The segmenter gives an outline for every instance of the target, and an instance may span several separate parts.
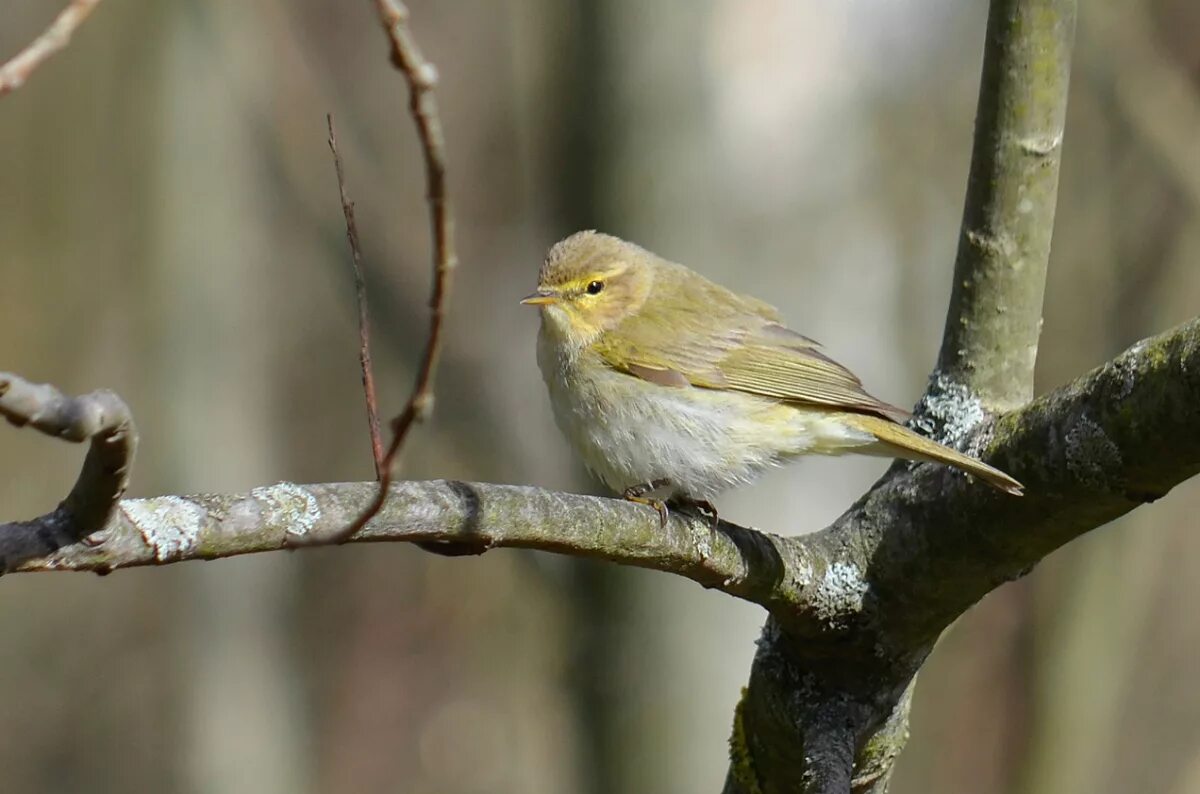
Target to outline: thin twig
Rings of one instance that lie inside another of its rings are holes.
[[[364,527],[381,509],[386,499],[396,458],[413,424],[426,418],[432,409],[434,400],[433,382],[440,354],[445,311],[452,273],[457,264],[453,236],[454,226],[446,187],[444,138],[433,89],[437,81],[437,70],[422,55],[408,27],[408,10],[399,0],[376,0],[381,22],[391,42],[393,63],[406,79],[410,94],[410,111],[415,123],[424,156],[433,243],[433,283],[430,304],[431,314],[428,338],[415,386],[404,409],[392,422],[393,437],[386,453],[377,494],[366,510],[331,541],[335,543],[344,542]]]
[[[22,86],[33,72],[54,54],[67,46],[73,33],[101,0],[73,0],[44,32],[23,50],[0,67],[0,97]]]
[[[338,149],[332,114],[327,114],[328,144],[333,156],[342,207],[345,219],[347,237],[351,250],[358,313],[360,348],[359,355],[373,458],[377,481],[384,478],[385,462],[380,427],[370,345],[370,327],[367,290],[361,260],[361,251],[354,213],[354,204],[349,198],[345,183],[343,165]]]

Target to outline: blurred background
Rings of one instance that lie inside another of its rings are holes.
[[[550,243],[581,227],[606,229],[778,305],[795,328],[820,340],[885,400],[912,405],[937,354],[960,218],[983,38],[986,3],[799,0],[411,0],[412,28],[438,69],[460,255],[434,421],[412,434],[402,473],[594,490],[555,431],[534,357],[535,315],[519,306]],[[131,402],[143,436],[131,495],[245,490],[268,482],[370,480],[372,471],[359,383],[353,287],[324,119],[334,112],[367,259],[383,411],[393,414],[406,399],[425,332],[429,253],[424,177],[405,92],[370,3],[321,0],[109,0],[25,87],[0,101],[0,367],[75,393],[110,386]],[[371,545],[89,576],[13,576],[0,581],[0,764],[9,792],[395,792],[465,794],[718,791],[725,772],[727,733],[763,617],[760,609],[664,575],[507,550],[449,561],[403,545]],[[893,792],[1200,792],[1200,577],[1200,482],[1195,482],[1052,555],[1030,577],[994,592],[950,629],[922,675]],[[1046,391],[1200,309],[1200,8],[1194,0],[1149,0],[1083,4],[1037,387]],[[884,460],[803,461],[719,502],[724,518],[787,534],[824,527],[884,470]],[[49,510],[73,481],[82,450],[0,427],[0,518],[21,519]],[[0,0],[0,60],[18,52],[61,8],[50,0]]]

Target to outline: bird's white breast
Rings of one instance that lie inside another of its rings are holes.
[[[731,486],[748,482],[766,468],[808,451],[834,454],[867,444],[875,440],[838,422],[833,414],[819,410],[806,410],[749,394],[700,388],[660,386],[611,369],[587,350],[574,357],[565,352],[544,324],[538,340],[538,362],[548,388],[556,422],[591,471],[615,492],[660,478],[669,479],[675,492],[706,500]]]

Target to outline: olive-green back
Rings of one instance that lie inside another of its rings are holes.
[[[877,415],[901,422],[909,413],[869,395],[855,375],[820,351],[817,343],[782,326],[777,310],[763,302],[730,291],[678,265],[658,259],[653,288],[647,301],[634,313],[600,337],[594,348],[611,368],[666,386],[690,386],[737,391],[809,405]]]

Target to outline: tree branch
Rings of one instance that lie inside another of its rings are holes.
[[[715,534],[705,519],[675,512],[662,530],[656,512],[622,500],[558,493],[530,487],[443,481],[393,483],[382,511],[352,540],[359,542],[447,543],[483,552],[496,547],[537,549],[670,572],[748,600],[770,602],[793,585],[783,582],[782,538],[730,525]],[[375,483],[296,484],[281,483],[234,495],[170,496],[125,500],[93,545],[71,544],[48,556],[9,566],[9,570],[32,571],[61,570],[100,571],[201,559],[214,559],[321,543],[322,537],[336,533],[373,498]]]
[[[961,420],[958,404],[938,412],[938,400],[966,390],[989,410],[1008,410],[1032,397],[1034,370],[1054,217],[1075,21],[1075,0],[991,0],[971,164],[951,297],[939,360],[923,408],[938,424]]]
[[[28,560],[40,557],[58,548],[76,543],[105,527],[128,484],[130,467],[137,444],[137,435],[128,406],[113,392],[99,391],[76,398],[68,398],[52,386],[32,384],[12,374],[0,372],[0,415],[17,427],[29,425],[43,433],[74,442],[90,441],[91,445],[77,480],[71,491],[54,511],[30,521],[0,524],[0,570],[11,570]]]
[[[955,470],[934,464],[897,464],[872,491],[828,529],[802,537],[783,538],[723,522],[714,534],[706,521],[676,510],[660,533],[657,513],[622,500],[564,494],[530,487],[441,481],[393,483],[383,509],[354,540],[453,543],[482,551],[501,547],[532,548],[667,571],[768,607],[794,632],[807,638],[827,633],[830,623],[872,621],[876,631],[907,647],[926,639],[998,583],[1015,577],[1059,545],[1168,491],[1200,467],[1200,319],[1137,344],[1111,362],[998,421],[975,439],[986,459],[1013,469],[1030,483],[1030,494],[1020,500],[996,493]],[[72,545],[45,559],[24,561],[19,570],[104,570],[276,550],[330,536],[370,500],[373,483],[299,485],[284,483],[239,495],[166,496],[122,502],[98,546]],[[21,416],[32,416],[63,397],[47,387],[35,387],[42,402],[26,397]],[[865,587],[873,593],[870,606],[846,594]]]
[[[789,609],[772,608],[734,731],[746,752],[735,753],[726,792],[750,792],[741,780],[771,781],[762,791],[816,790],[805,775],[812,764],[820,767],[813,780],[840,773],[846,747],[809,746],[814,725],[823,739],[848,733],[855,756],[855,791],[883,792],[893,760],[905,743],[909,697],[914,677],[941,632],[961,613],[996,586],[1027,573],[1042,557],[1076,537],[1168,492],[1172,487],[1200,471],[1200,323],[1199,319],[1137,344],[1111,362],[1020,409],[983,424],[968,442],[973,451],[1020,477],[1030,488],[1020,500],[995,493],[944,466],[900,463],[830,528],[792,540],[782,554],[790,560],[794,545],[803,548],[802,559],[822,561]]]
[[[374,498],[359,516],[325,542],[343,543],[361,530],[371,518],[378,514],[387,496],[396,458],[413,424],[424,420],[433,409],[433,382],[440,356],[443,325],[453,272],[457,265],[454,237],[454,223],[446,185],[445,142],[433,89],[438,77],[435,67],[424,58],[408,27],[408,10],[400,0],[375,0],[380,20],[391,42],[393,64],[404,75],[409,87],[410,111],[416,125],[425,161],[433,250],[433,282],[430,301],[430,325],[422,361],[413,390],[403,411],[392,420],[393,437],[384,458],[379,487]]]
[[[368,422],[368,427],[376,478],[382,481],[386,464],[380,429],[371,350],[371,330],[367,290],[362,264],[362,255],[354,212],[354,203],[350,200],[345,182],[343,165],[337,144],[337,139],[332,114],[327,114],[328,144],[332,154],[346,229],[346,236],[351,250],[353,275],[358,313],[359,336],[360,348],[359,353],[362,382]]]
[[[433,90],[438,80],[437,69],[424,58],[409,30],[407,8],[396,0],[377,0],[378,13],[391,42],[393,63],[403,74],[410,89],[410,110],[416,125],[425,161],[433,250],[433,283],[430,301],[431,316],[427,344],[415,387],[406,408],[394,422],[393,457],[413,421],[422,421],[433,407],[432,383],[440,354],[443,323],[452,274],[457,265],[454,237],[454,224],[446,186],[445,143]]]
[[[74,32],[100,2],[100,0],[73,0],[44,32],[22,51],[0,67],[0,97],[22,86],[33,72],[53,55],[67,46]]]
[[[1163,334],[1138,343],[1117,358],[1017,411],[1000,417],[977,442],[980,453],[994,464],[1015,472],[1029,485],[1025,498],[1002,499],[970,486],[946,470],[924,465],[886,479],[827,530],[829,548],[853,534],[854,550],[839,559],[862,566],[868,585],[878,593],[872,616],[880,632],[901,647],[932,639],[962,612],[999,584],[1023,575],[1044,556],[1073,539],[1169,492],[1176,485],[1200,471],[1200,318]]]
[[[1008,499],[944,466],[900,463],[832,527],[809,536],[783,538],[723,523],[714,535],[704,520],[677,513],[660,530],[656,512],[619,500],[556,493],[534,488],[444,481],[395,483],[381,511],[353,540],[445,543],[481,553],[497,546],[537,549],[665,571],[767,607],[770,615],[739,716],[743,769],[728,782],[726,791],[751,791],[738,781],[769,780],[762,792],[840,786],[853,753],[853,791],[882,791],[904,739],[913,678],[943,628],[989,589],[1024,572],[1055,547],[1156,497],[1200,469],[1200,319],[1135,346],[1089,375],[987,425],[971,440],[984,457],[1015,472],[1030,484],[1029,496]],[[373,498],[374,483],[299,485],[283,483],[241,494],[125,500],[91,542],[75,542],[101,513],[67,506],[83,527],[73,532],[50,532],[16,523],[0,531],[3,571],[108,570],[232,556],[324,542]],[[33,421],[48,432],[82,438],[93,428],[93,453],[106,462],[84,467],[102,473],[103,495],[120,492],[132,443],[132,428],[114,409],[86,422],[67,422],[79,409],[53,408],[65,399],[47,387],[10,388],[4,396],[5,414]],[[105,395],[101,393],[67,403],[85,405]]]
[[[1017,457],[1018,450],[1039,445],[1016,431],[985,448],[995,465],[1024,481],[1031,496],[1015,499],[969,485],[963,476],[944,467],[899,463],[831,528],[798,541],[826,565],[812,594],[792,612],[773,610],[760,643],[735,733],[741,735],[742,774],[732,768],[726,791],[750,791],[740,781],[763,780],[762,794],[789,791],[817,792],[846,777],[846,757],[854,758],[851,780],[854,791],[883,792],[895,757],[906,741],[908,704],[914,678],[940,632],[956,614],[1004,578],[1018,575],[1005,564],[1013,554],[989,570],[986,553],[996,542],[964,519],[990,520],[1007,511],[1022,510],[1052,521],[1057,507],[1041,493],[1036,469]],[[1075,20],[1075,0],[991,0],[970,172],[950,302],[938,363],[913,422],[940,441],[960,448],[985,442],[993,412],[1015,409],[1030,399],[1053,224]],[[968,573],[948,561],[977,549],[976,565]],[[1018,524],[987,523],[991,532],[1024,536]],[[1085,505],[1076,504],[1083,522],[1100,518]],[[1030,421],[1025,431],[1050,430]]]

